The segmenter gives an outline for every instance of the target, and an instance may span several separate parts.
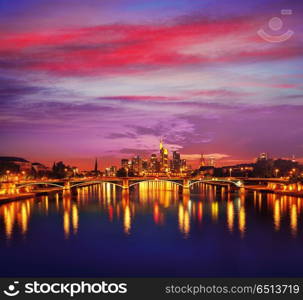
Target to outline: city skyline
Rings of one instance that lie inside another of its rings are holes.
[[[303,102],[302,67],[302,1],[269,0],[265,7],[251,0],[241,4],[235,1],[225,4],[208,1],[163,0],[146,2],[137,0],[91,1],[48,0],[42,1],[29,0],[17,2],[1,1],[0,18],[1,31],[0,50],[0,109],[1,143],[0,155],[17,156],[51,165],[55,161],[61,160],[84,169],[91,168],[92,158],[101,157],[105,165],[117,164],[121,157],[150,155],[158,149],[158,140],[163,137],[170,152],[176,150],[194,165],[198,162],[201,153],[215,157],[221,164],[235,164],[253,161],[260,152],[268,152],[273,157],[290,157],[294,154],[298,161],[303,161],[302,126]],[[290,29],[295,33],[289,40],[279,43],[271,43],[264,40],[257,34],[260,28],[271,34],[279,35]],[[268,21],[275,16],[283,20],[283,27],[275,33],[268,28]],[[292,8],[292,15],[281,15],[281,8]]]
[[[177,169],[180,169],[183,164],[184,168],[183,171],[188,170],[186,171],[197,169],[202,166],[209,166],[221,168],[231,166],[237,166],[243,164],[250,164],[255,162],[259,159],[270,159],[275,160],[279,159],[302,163],[302,159],[297,159],[294,154],[290,155],[287,157],[272,157],[270,153],[266,152],[260,152],[250,160],[227,160],[218,153],[213,153],[209,154],[201,152],[200,154],[188,155],[184,154],[179,150],[169,150],[165,143],[164,139],[161,137],[159,140],[158,150],[150,150],[134,152],[133,156],[129,154],[125,155],[122,155],[114,160],[108,161],[101,156],[97,156],[93,158],[88,158],[87,167],[83,167],[83,165],[78,165],[72,160],[59,158],[53,161],[45,162],[37,159],[29,160],[25,157],[21,155],[20,157],[10,155],[0,156],[0,160],[3,158],[14,158],[24,160],[50,169],[55,163],[60,162],[67,163],[68,166],[83,171],[96,170],[109,171],[111,169],[115,169],[114,173],[120,168],[128,168],[127,164],[134,164],[137,159],[142,163],[147,162],[152,165],[155,164],[159,164],[156,168],[158,172],[167,172],[176,169],[176,164],[178,165]]]
[[[250,296],[302,295],[303,249],[303,0],[228,0],[0,0],[0,274],[3,278],[3,294],[17,298],[36,294],[66,298],[77,296],[105,297],[114,295],[158,299],[175,297]]]
[[[142,156],[138,152],[134,155],[125,155],[117,158],[115,162],[107,163],[100,157],[90,158],[89,167],[87,168],[83,168],[77,165],[68,163],[68,160],[59,159],[47,164],[44,163],[35,159],[31,161],[23,157],[9,156],[0,156],[0,161],[15,162],[21,161],[35,165],[40,166],[41,170],[52,169],[56,163],[67,163],[67,166],[75,170],[75,169],[83,171],[103,171],[111,173],[115,173],[114,176],[119,168],[130,169],[134,170],[134,165],[137,173],[140,168],[158,173],[176,172],[177,173],[188,172],[199,169],[201,167],[207,167],[222,168],[253,164],[259,160],[282,160],[291,162],[301,164],[301,160],[296,158],[295,155],[287,157],[272,157],[268,152],[261,152],[251,160],[242,162],[238,160],[232,164],[227,164],[220,156],[219,158],[214,154],[207,154],[203,153],[197,154],[195,159],[176,150],[171,151],[167,149],[162,137],[161,139],[160,137],[158,151],[146,151]],[[31,169],[31,166],[27,165],[25,169]]]

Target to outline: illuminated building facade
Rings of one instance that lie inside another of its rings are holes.
[[[160,170],[160,165],[156,154],[152,154],[150,158],[150,171],[154,173],[159,172]]]
[[[173,151],[173,155],[171,167],[171,171],[175,173],[179,173],[181,169],[181,160],[180,153],[176,152],[178,151]]]
[[[264,152],[265,153],[261,153],[258,158],[258,160],[268,160],[268,154]]]
[[[135,156],[132,160],[132,170],[134,174],[134,175],[138,175],[138,176],[142,174],[142,160],[140,156],[139,155]]]
[[[127,159],[122,159],[121,162],[121,167],[127,170],[128,170],[129,166],[129,160]]]
[[[171,173],[179,176],[186,173],[188,169],[185,159],[181,160],[181,155],[177,151],[173,151],[171,159],[169,157],[169,153],[168,149],[164,147],[162,139],[160,141],[160,151],[159,155],[155,154],[151,154],[150,159],[143,159],[138,155],[134,157],[130,160],[125,158],[121,160],[121,168],[127,171],[127,175],[132,176],[137,176],[148,175],[157,176],[166,175],[167,173]]]
[[[163,146],[163,142],[161,138],[160,143],[160,171],[163,172],[167,172],[169,171],[168,158],[169,153],[167,149]]]
[[[216,165],[216,161],[214,157],[210,157],[209,160],[208,166],[215,167]]]
[[[186,172],[187,168],[187,163],[185,159],[182,159],[181,162],[181,172]]]
[[[105,176],[112,177],[116,176],[117,170],[116,166],[112,166],[110,167],[105,169]]]
[[[149,163],[147,159],[142,159],[142,171],[144,172],[148,171],[149,167]]]
[[[201,154],[200,163],[200,167],[202,167],[206,166],[206,162],[203,154]]]

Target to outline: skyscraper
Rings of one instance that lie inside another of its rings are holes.
[[[129,166],[129,162],[128,159],[121,159],[121,167],[125,169],[126,170],[127,170]]]
[[[176,152],[178,151],[173,151],[172,167],[172,171],[176,173],[179,173],[181,168],[181,162],[180,153]]]
[[[185,159],[182,159],[181,162],[181,172],[185,172],[187,169],[187,164]]]
[[[159,172],[159,162],[157,158],[157,155],[156,154],[152,154],[150,158],[150,168],[152,172]]]
[[[160,166],[161,172],[168,172],[168,149],[167,149],[163,146],[163,142],[161,138],[160,143]]]
[[[147,159],[143,159],[142,162],[142,169],[143,171],[147,171],[149,167],[149,164]]]
[[[142,160],[140,156],[139,155],[135,156],[132,160],[132,168],[135,175],[141,175],[142,171]]]

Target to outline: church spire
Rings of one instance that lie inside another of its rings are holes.
[[[95,165],[94,170],[96,172],[98,172],[98,161],[96,157],[95,161]]]
[[[204,167],[206,165],[204,156],[205,155],[201,154],[200,163],[200,167]]]

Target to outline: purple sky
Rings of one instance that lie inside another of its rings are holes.
[[[165,145],[171,150],[177,149],[189,160],[197,161],[201,153],[218,158],[222,165],[252,160],[261,152],[267,152],[273,157],[289,157],[294,154],[299,159],[303,159],[303,25],[303,1],[258,0],[240,1],[130,0],[21,0],[17,1],[3,0],[0,4],[0,118],[1,138],[0,155],[13,155],[49,164],[59,159],[84,168],[92,168],[94,157],[99,157],[103,168],[123,157],[130,157],[138,153],[146,156],[158,150],[159,139],[163,136]],[[295,33],[285,42],[271,43],[261,38],[257,33],[261,29],[276,39],[290,30]],[[273,17],[280,17],[284,27],[275,31],[268,23]],[[281,9],[292,9],[292,15],[281,15]]]

